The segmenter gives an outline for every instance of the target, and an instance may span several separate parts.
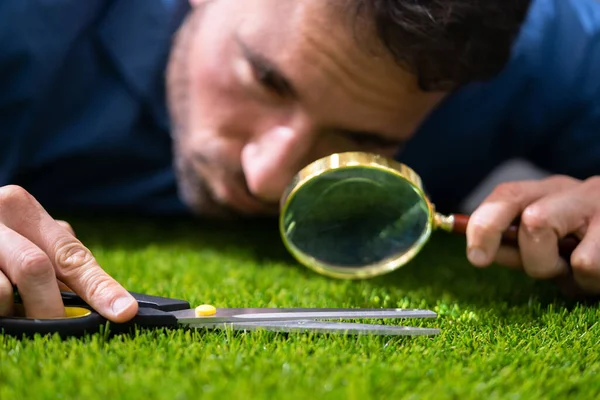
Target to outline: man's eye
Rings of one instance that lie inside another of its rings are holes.
[[[254,62],[250,62],[251,66],[254,77],[258,83],[259,83],[265,88],[279,96],[284,97],[289,95],[291,91],[289,86],[287,83],[278,73],[267,66],[261,65]]]

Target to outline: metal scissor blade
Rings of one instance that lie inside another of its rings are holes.
[[[250,331],[264,330],[274,332],[308,332],[337,334],[356,335],[380,335],[403,336],[421,336],[436,335],[440,333],[440,329],[401,326],[383,325],[353,323],[333,322],[326,322],[310,320],[289,320],[287,321],[237,322],[233,323],[217,323],[213,325],[204,325],[204,327],[211,329],[225,329],[230,328],[235,330]]]
[[[269,320],[274,321],[297,320],[354,319],[405,318],[434,318],[438,315],[430,310],[414,309],[361,309],[317,308],[222,308],[217,310],[216,314],[211,316],[196,316],[193,310],[176,311],[172,313],[178,318],[180,324],[184,325],[197,326],[219,322],[248,322]]]
[[[309,310],[303,310],[276,312],[264,312],[234,315],[235,318],[246,320],[258,319],[267,320],[285,320],[308,319],[363,319],[370,318],[374,319],[381,318],[417,318],[436,317],[436,313],[426,310],[383,309],[379,310],[343,309],[317,310],[307,309]]]

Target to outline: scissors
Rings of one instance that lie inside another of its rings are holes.
[[[437,335],[440,329],[403,326],[324,321],[335,319],[358,319],[407,318],[434,318],[438,315],[433,311],[417,309],[368,308],[218,308],[208,305],[191,308],[188,301],[130,292],[138,302],[138,313],[133,319],[125,323],[109,323],[109,334],[129,333],[135,328],[185,328],[230,329],[248,331],[264,330],[275,332],[307,332],[362,335],[400,335],[404,336]],[[40,319],[33,319],[20,316],[0,317],[0,333],[13,336],[23,336],[30,337],[36,334],[57,334],[62,337],[77,337],[101,331],[108,321],[72,292],[61,292],[66,314],[66,318]],[[15,291],[15,308],[17,316],[24,310]]]

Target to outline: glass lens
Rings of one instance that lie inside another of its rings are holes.
[[[288,242],[298,250],[320,262],[341,267],[361,268],[404,254],[415,244],[428,229],[430,212],[426,201],[415,186],[398,174],[389,171],[363,166],[358,166],[328,171],[308,181],[293,194],[283,214],[283,234]]]

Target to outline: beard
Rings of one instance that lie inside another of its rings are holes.
[[[190,157],[186,156],[183,138],[190,134],[189,120],[191,111],[190,98],[190,75],[188,58],[191,50],[192,39],[198,28],[206,5],[203,4],[191,10],[174,36],[173,43],[169,57],[166,73],[166,82],[167,104],[171,125],[172,148],[174,159],[173,165],[176,177],[179,197],[190,210],[196,215],[223,218],[230,218],[234,215],[231,210],[217,204],[212,197],[208,186],[196,169]]]
[[[179,197],[195,215],[203,217],[219,219],[238,219],[240,216],[231,209],[216,202],[208,185],[202,178],[189,158],[183,155],[183,151],[176,144],[174,147],[174,164],[177,182]]]
[[[175,35],[167,66],[166,79],[167,106],[169,113],[171,125],[172,149],[174,159],[173,163],[179,196],[183,203],[196,215],[208,218],[225,219],[237,219],[244,218],[241,214],[217,199],[208,180],[203,178],[203,174],[209,174],[213,178],[219,176],[222,181],[237,182],[237,186],[246,188],[248,194],[243,173],[240,168],[234,168],[226,162],[226,158],[216,146],[210,150],[205,146],[203,150],[205,154],[193,150],[195,146],[188,145],[193,138],[193,129],[189,121],[193,110],[190,93],[193,89],[191,85],[189,61],[194,36],[198,31],[204,12],[210,1],[192,9]]]

